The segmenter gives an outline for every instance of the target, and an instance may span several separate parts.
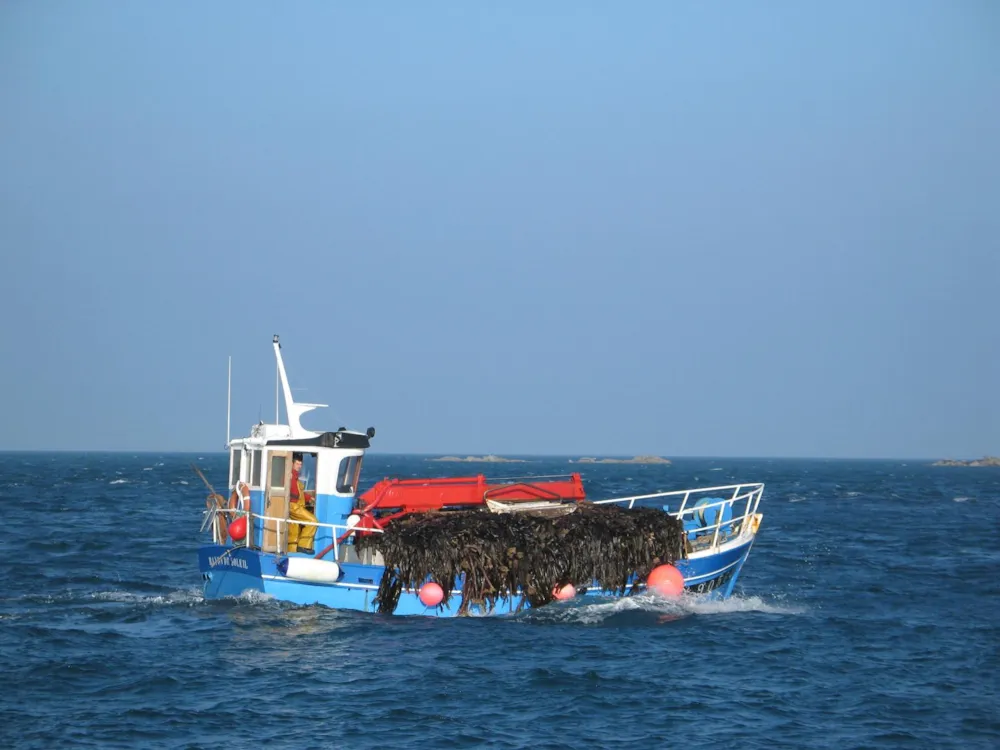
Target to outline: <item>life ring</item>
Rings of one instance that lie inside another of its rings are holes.
[[[229,515],[232,520],[241,515],[250,511],[250,487],[244,482],[239,480],[229,499]]]

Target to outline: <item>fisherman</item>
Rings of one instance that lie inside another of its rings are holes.
[[[318,522],[317,517],[306,508],[306,494],[304,486],[299,477],[303,462],[303,457],[301,453],[293,453],[291,478],[289,493],[289,518],[294,521],[307,522],[314,524]],[[290,523],[288,533],[288,551],[305,553],[310,555],[314,554],[313,542],[317,529],[315,525],[306,525],[299,523]]]

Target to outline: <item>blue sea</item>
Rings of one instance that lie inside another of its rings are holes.
[[[930,467],[926,461],[867,461],[678,459],[671,465],[569,465],[566,458],[532,458],[520,465],[437,464],[419,456],[367,455],[365,473],[369,484],[385,476],[555,474],[581,469],[591,499],[687,487],[764,481],[763,525],[732,599],[714,604],[690,596],[677,603],[641,597],[603,604],[562,603],[504,618],[406,618],[298,607],[258,598],[205,602],[195,556],[206,489],[190,468],[193,461],[220,487],[225,484],[225,454],[3,454],[0,621],[0,748],[207,748],[262,746],[281,748],[776,748],[1000,748],[1000,469]]]

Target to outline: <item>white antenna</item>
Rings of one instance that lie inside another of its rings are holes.
[[[288,382],[280,350],[279,337],[275,334],[272,341],[277,363],[280,381],[285,397],[286,415],[292,439],[297,439],[317,437],[320,433],[305,430],[300,423],[300,417],[305,413],[317,408],[325,408],[326,404],[316,404],[298,403],[294,401]]]
[[[230,445],[231,425],[231,369],[232,371],[231,362],[231,355],[229,356],[228,377],[227,400],[227,437],[226,446],[228,450]]]
[[[276,365],[276,385],[275,400],[276,412],[275,425],[280,424],[279,399],[280,370]]]

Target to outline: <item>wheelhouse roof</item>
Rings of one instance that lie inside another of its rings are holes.
[[[268,440],[265,445],[269,447],[276,446],[285,446],[299,448],[307,447],[365,449],[370,448],[370,439],[366,434],[349,431],[339,430],[332,432],[324,432],[315,437],[295,439],[288,438]]]
[[[266,424],[262,421],[252,427],[250,437],[234,439],[230,437],[228,419],[227,424],[227,448],[239,447],[256,449],[270,448],[309,449],[307,448],[361,450],[368,449],[376,431],[370,426],[365,433],[341,427],[335,431],[315,432],[301,427],[300,416],[314,409],[323,408],[327,405],[301,403],[294,401],[282,358],[279,337],[274,335],[272,342],[276,360],[280,385],[283,389],[288,424]]]

